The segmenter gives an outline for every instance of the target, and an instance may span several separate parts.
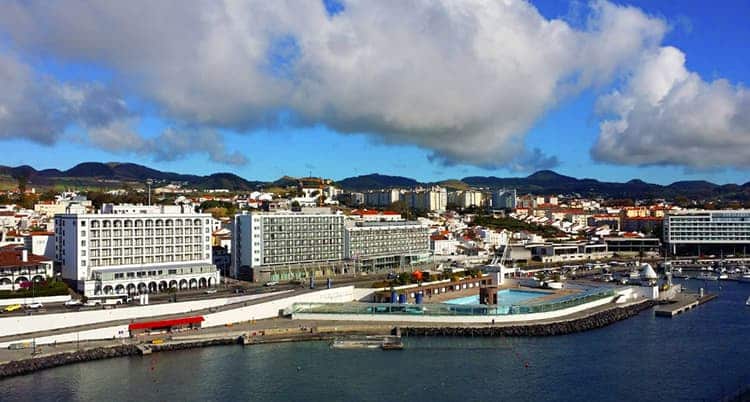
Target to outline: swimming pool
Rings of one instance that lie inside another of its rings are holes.
[[[553,292],[533,291],[529,291],[510,289],[505,289],[497,292],[498,296],[498,305],[505,306],[516,305],[531,299],[537,298],[551,294]],[[479,295],[473,295],[454,299],[450,299],[444,302],[446,304],[467,305],[474,304],[479,304]]]

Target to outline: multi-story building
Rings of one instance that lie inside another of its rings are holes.
[[[387,207],[401,200],[401,190],[397,189],[386,189],[382,190],[371,191],[364,194],[364,204],[368,206],[383,207]]]
[[[516,189],[500,189],[493,192],[491,201],[493,209],[516,209]]]
[[[447,189],[436,186],[429,189],[416,189],[404,195],[406,199],[407,205],[411,208],[419,210],[439,212],[445,212],[447,205]]]
[[[101,213],[93,214],[70,210],[66,213],[55,215],[55,261],[60,264],[63,278],[86,295],[149,293],[216,286],[219,282],[219,272],[212,263],[211,250],[211,214],[195,213],[192,209],[178,206],[103,205]]]
[[[246,214],[236,215],[234,222],[232,267],[231,272],[233,277],[248,277],[252,280],[259,281],[269,278],[280,279],[273,275],[276,269],[299,270],[305,273],[282,278],[289,279],[307,276],[306,264],[339,261],[343,259],[343,243],[344,215],[329,213],[282,212],[276,213],[255,212]]]
[[[344,258],[355,262],[355,269],[359,272],[379,272],[401,268],[425,261],[430,257],[430,228],[414,221],[385,221],[347,220],[345,229]]]
[[[473,190],[466,190],[462,191],[453,191],[447,193],[447,204],[458,207],[463,208],[476,207],[480,207],[484,205],[484,195],[481,191]]]
[[[665,215],[663,232],[665,242],[673,255],[700,255],[709,254],[722,255],[739,254],[746,255],[747,247],[750,243],[750,210],[685,210],[681,211],[670,211]]]

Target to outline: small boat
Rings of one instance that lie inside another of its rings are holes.
[[[718,277],[707,273],[703,273],[697,278],[701,280],[713,281],[717,281],[718,279]]]
[[[746,301],[746,305],[749,306],[750,306],[750,295]]]
[[[673,277],[679,279],[689,279],[689,277],[687,274],[680,272],[678,272],[673,274]]]
[[[747,274],[737,278],[737,281],[743,283],[750,283],[750,275]]]
[[[723,273],[718,276],[719,281],[720,280],[728,280],[729,278],[729,276],[727,274]]]

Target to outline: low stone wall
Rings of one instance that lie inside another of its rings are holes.
[[[603,327],[639,314],[643,310],[653,307],[656,303],[652,301],[644,301],[644,302],[628,306],[606,310],[583,318],[573,320],[542,324],[519,325],[509,326],[465,327],[401,327],[402,336],[549,336],[569,334]]]

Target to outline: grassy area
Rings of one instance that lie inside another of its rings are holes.
[[[507,217],[503,218],[494,218],[490,216],[476,216],[473,222],[476,225],[487,227],[493,229],[505,229],[513,232],[524,231],[540,235],[546,238],[560,237],[567,236],[565,233],[551,226],[547,226],[527,223],[516,219]]]
[[[51,281],[49,282],[43,282],[35,284],[33,288],[22,289],[14,291],[7,290],[3,291],[0,291],[0,299],[6,299],[30,297],[53,296],[60,296],[69,294],[68,286],[63,281]]]

